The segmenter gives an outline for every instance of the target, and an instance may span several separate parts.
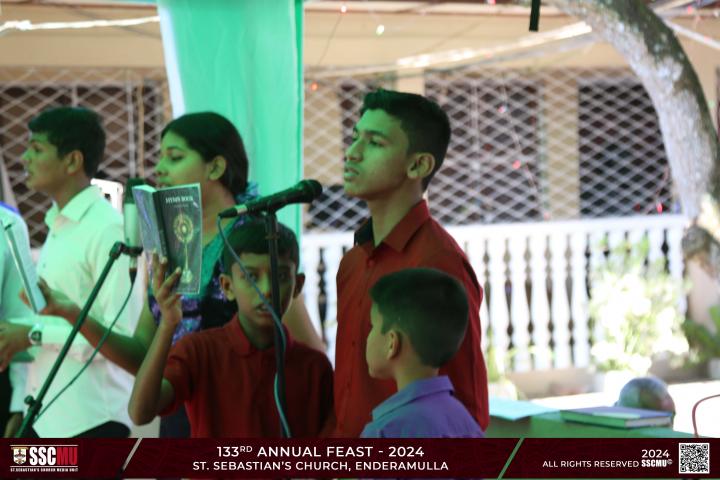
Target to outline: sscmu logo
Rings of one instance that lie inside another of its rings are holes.
[[[78,472],[78,445],[11,445],[14,465],[9,466],[11,472]]]
[[[28,447],[24,446],[12,446],[14,463],[17,465],[21,465],[26,462],[27,450]]]

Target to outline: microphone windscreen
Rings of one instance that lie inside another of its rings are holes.
[[[126,185],[124,193],[123,209],[124,225],[124,237],[126,245],[130,247],[136,247],[141,245],[139,218],[139,214],[132,191],[132,188],[139,185],[146,184],[142,178],[134,177],[129,179]]]
[[[321,184],[317,180],[311,179],[307,179],[300,182],[303,184],[303,190],[307,192],[311,196],[311,200],[317,198],[322,194],[323,188]]]

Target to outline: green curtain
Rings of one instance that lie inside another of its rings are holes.
[[[158,0],[158,6],[173,112],[176,117],[184,113],[210,110],[224,115],[234,122],[244,139],[250,160],[250,178],[259,183],[261,195],[266,195],[294,185],[302,176],[302,107],[303,101],[302,44],[303,9],[301,0]],[[301,212],[297,205],[279,210],[278,219],[300,234]]]

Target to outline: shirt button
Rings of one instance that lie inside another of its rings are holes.
[[[372,259],[368,259],[367,262],[367,266],[372,267],[374,267],[375,263],[376,262]]]

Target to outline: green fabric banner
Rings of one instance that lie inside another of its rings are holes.
[[[290,187],[302,178],[302,117],[303,91],[302,64],[303,9],[301,0],[159,0],[158,5],[169,84],[174,116],[197,111],[214,111],[224,115],[234,122],[244,139],[250,161],[250,178],[259,183],[261,196]],[[300,234],[301,229],[301,211],[299,206],[290,206],[278,211],[279,220]]]

